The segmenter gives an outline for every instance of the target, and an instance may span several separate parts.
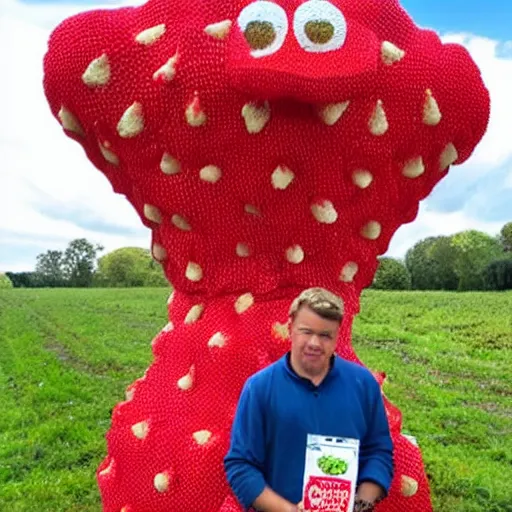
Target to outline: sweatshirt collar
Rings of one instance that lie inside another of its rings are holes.
[[[316,388],[321,386],[333,377],[339,372],[338,356],[335,354],[332,355],[330,361],[330,366],[328,372],[318,387],[308,378],[300,375],[293,369],[291,362],[291,353],[289,350],[284,357],[284,364],[287,371],[291,376],[307,384]]]

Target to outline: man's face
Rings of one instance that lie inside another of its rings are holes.
[[[293,362],[298,366],[302,372],[313,377],[320,375],[329,367],[330,359],[335,350],[340,325],[337,321],[324,319],[307,306],[302,306],[297,313],[291,324],[291,354]]]

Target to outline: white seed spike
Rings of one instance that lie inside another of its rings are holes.
[[[176,65],[178,61],[178,54],[176,54],[172,57],[153,74],[153,80],[157,81],[162,80],[168,82],[173,80],[176,74]]]
[[[378,239],[381,233],[381,224],[376,221],[369,221],[361,230],[361,235],[365,238],[370,240],[374,240]]]
[[[211,431],[205,430],[201,430],[193,433],[193,437],[195,441],[197,444],[202,445],[206,444],[210,439],[212,435]]]
[[[451,165],[455,163],[458,158],[458,153],[453,143],[449,143],[445,148],[442,153],[440,157],[440,170],[444,171],[446,169]]]
[[[203,125],[207,121],[206,115],[202,109],[200,103],[199,98],[196,96],[192,101],[187,108],[185,113],[186,119],[189,125],[193,127],[198,127]]]
[[[284,340],[288,339],[289,335],[289,331],[288,324],[284,323],[284,324],[277,322],[273,324],[272,328],[272,332],[274,336],[280,338]]]
[[[105,160],[114,165],[117,166],[119,165],[119,159],[117,155],[109,149],[104,146],[104,144],[99,143],[100,153],[101,151],[102,155],[105,159]]]
[[[98,473],[100,474],[98,475],[105,476],[109,474],[110,474],[113,469],[114,465],[114,459],[111,459],[107,467],[106,467]]]
[[[260,215],[260,213],[259,209],[255,206],[250,204],[246,204],[244,207],[245,212],[254,215]]]
[[[164,326],[163,331],[166,332],[172,332],[170,331],[174,330],[174,326],[173,322],[170,321]]]
[[[437,125],[441,120],[442,116],[437,102],[435,98],[434,98],[430,89],[427,89],[426,93],[426,97],[423,112],[423,121],[426,125],[433,126]]]
[[[82,76],[82,80],[86,86],[93,87],[103,86],[109,83],[111,71],[108,56],[104,54],[99,57],[90,62],[90,63]]]
[[[353,282],[353,280],[359,269],[357,262],[349,261],[344,266],[341,272],[340,279],[341,281],[346,282]]]
[[[201,268],[199,264],[193,262],[189,262],[186,269],[186,278],[190,280],[190,281],[197,282],[201,280],[203,276],[202,268]]]
[[[167,257],[167,252],[165,248],[162,245],[155,243],[152,248],[152,252],[154,259],[160,262],[164,261]]]
[[[402,475],[401,480],[401,490],[402,494],[406,497],[411,497],[413,496],[418,492],[418,481],[407,475]]]
[[[236,254],[240,257],[247,257],[250,255],[250,251],[248,246],[246,244],[242,243],[238,243],[236,247]]]
[[[325,200],[320,203],[315,203],[311,205],[311,210],[313,215],[318,222],[322,223],[331,224],[337,221],[338,215],[332,203],[327,200]]]
[[[149,426],[148,422],[144,421],[132,425],[131,430],[134,436],[138,438],[139,439],[145,439],[149,431]]]
[[[238,314],[241,314],[250,308],[254,303],[254,298],[252,294],[250,293],[246,293],[240,296],[239,296],[235,303],[235,309]]]
[[[192,378],[187,374],[179,379],[177,384],[180,389],[184,391],[189,390],[192,386]]]
[[[326,125],[331,126],[337,123],[347,109],[349,105],[350,101],[345,101],[345,102],[329,104],[320,110],[320,116]]]
[[[80,123],[76,117],[66,107],[62,106],[58,114],[58,116],[64,129],[79,134],[77,135],[83,136],[85,135],[84,131]]]
[[[177,214],[174,214],[171,219],[172,222],[174,226],[183,231],[190,231],[191,227],[187,220],[185,219],[181,216]]]
[[[222,347],[224,346],[226,342],[226,338],[225,337],[221,332],[217,332],[212,336],[208,342],[208,347]]]
[[[403,168],[402,173],[405,177],[413,179],[418,177],[422,175],[425,171],[424,163],[423,162],[422,157],[418,157],[408,161]]]
[[[393,64],[402,60],[405,55],[405,51],[399,48],[392,43],[388,41],[384,41],[381,46],[381,56],[383,63],[389,66]]]
[[[154,206],[149,204],[145,204],[144,207],[144,215],[147,219],[156,223],[159,224],[162,222],[162,217],[160,211],[157,207]]]
[[[132,387],[128,387],[125,391],[125,395],[126,401],[131,401],[133,398],[135,394],[135,386],[130,386]]]
[[[188,312],[185,318],[184,323],[187,324],[191,324],[196,322],[201,316],[204,310],[204,306],[201,304],[197,304],[193,306],[192,306],[190,310]]]
[[[295,245],[290,247],[286,250],[286,259],[291,263],[296,264],[300,264],[304,259],[304,252],[301,246],[299,245]]]
[[[261,132],[270,119],[270,107],[268,101],[267,101],[260,107],[253,103],[249,103],[244,105],[241,112],[245,122],[247,131],[251,134],[255,134]]]
[[[220,179],[222,174],[221,169],[216,166],[212,165],[204,166],[200,171],[200,179],[207,182],[212,183],[216,183]]]
[[[164,153],[161,160],[160,167],[161,171],[165,174],[170,175],[174,175],[179,173],[181,167],[179,162],[173,157],[169,153]]]
[[[123,138],[131,138],[136,136],[142,132],[144,128],[144,119],[142,105],[135,101],[123,114],[117,125],[118,134]]]
[[[193,374],[195,369],[194,365],[192,365],[189,370],[189,372],[178,380],[177,383],[178,388],[179,388],[184,391],[191,389],[193,385]]]
[[[376,136],[380,136],[386,133],[389,127],[385,111],[384,110],[382,100],[378,100],[376,104],[375,108],[369,122],[369,128],[371,133]]]
[[[363,189],[367,188],[373,181],[373,175],[369,171],[365,170],[356,170],[352,175],[352,180],[355,185],[360,188]]]
[[[231,20],[223,20],[223,21],[211,24],[205,27],[205,32],[210,36],[217,39],[222,40],[228,36],[232,26]]]
[[[271,177],[271,180],[274,188],[280,190],[285,190],[291,183],[294,179],[295,175],[290,169],[285,166],[278,166],[274,171]]]
[[[148,46],[154,43],[159,39],[165,34],[166,28],[165,24],[160,24],[144,30],[139,33],[135,38],[136,42],[140,44]]]
[[[169,479],[168,475],[165,471],[164,473],[158,473],[154,478],[154,486],[157,491],[161,493],[165,492],[168,490],[169,484]]]

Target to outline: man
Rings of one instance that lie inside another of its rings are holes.
[[[372,510],[375,503],[387,495],[393,475],[393,447],[379,385],[368,370],[354,363],[343,360],[334,353],[343,316],[343,303],[338,297],[321,288],[312,288],[302,292],[293,302],[290,309],[291,350],[285,356],[249,378],[243,387],[232,428],[231,445],[224,462],[228,482],[241,505],[247,510],[251,507],[266,512],[294,512],[302,510],[302,491],[307,433],[360,439],[359,467],[355,511]]]

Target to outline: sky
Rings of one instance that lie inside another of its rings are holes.
[[[142,4],[145,0],[0,0],[0,193],[0,272],[34,270],[37,255],[50,249],[63,250],[71,240],[82,237],[104,246],[106,253],[120,247],[135,246],[150,248],[150,235],[124,196],[114,194],[109,183],[87,160],[81,147],[63,134],[60,126],[51,115],[42,88],[42,63],[50,31],[71,14],[95,8]],[[512,88],[512,2],[500,0],[402,0],[401,4],[419,26],[436,30],[444,41],[454,41],[466,46],[479,67],[491,95],[491,118],[487,132],[471,158],[463,165],[452,167],[447,177],[438,184],[431,195],[421,204],[418,216],[412,223],[402,226],[393,237],[386,255],[401,258],[414,243],[428,236],[447,235],[473,228],[495,236],[504,224],[512,220],[512,100],[509,92]]]

